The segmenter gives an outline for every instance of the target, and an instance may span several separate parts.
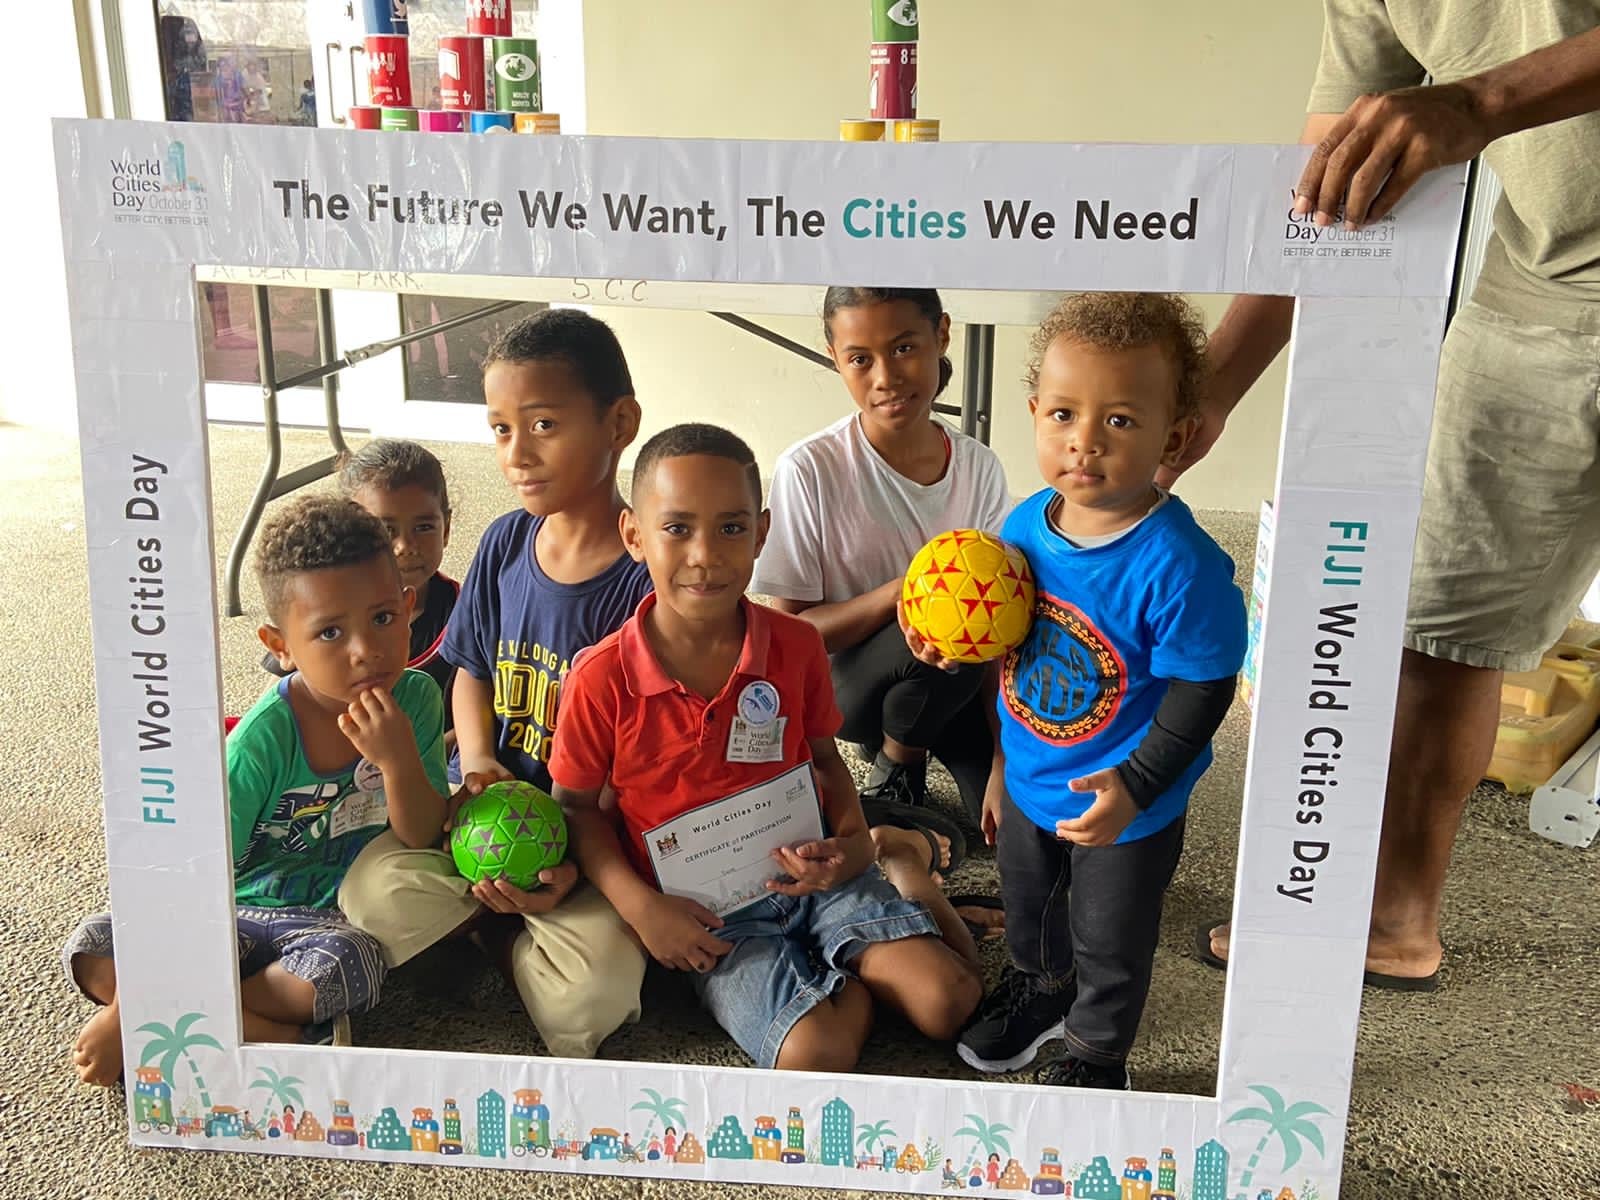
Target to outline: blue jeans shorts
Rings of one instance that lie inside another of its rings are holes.
[[[716,935],[735,946],[710,973],[693,976],[701,1002],[760,1068],[772,1068],[788,1032],[810,1010],[856,975],[852,964],[869,945],[925,935],[939,936],[938,924],[921,902],[904,900],[875,865],[835,891],[795,898],[778,895],[767,896],[730,915]]]

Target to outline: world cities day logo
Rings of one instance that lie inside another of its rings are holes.
[[[110,204],[114,220],[123,223],[208,225],[208,197],[202,180],[190,174],[187,168],[185,145],[181,140],[173,140],[164,157],[139,158],[129,153],[110,161]]]

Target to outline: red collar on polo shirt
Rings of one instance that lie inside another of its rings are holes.
[[[644,626],[646,615],[659,599],[653,591],[643,597],[632,619],[624,624],[619,631],[619,661],[626,686],[632,695],[643,698],[675,690],[693,694],[683,684],[666,674],[649,642]],[[741,595],[740,604],[745,620],[745,635],[739,659],[730,678],[741,675],[762,676],[766,671],[771,632],[767,610]],[[701,698],[713,702],[717,697]]]

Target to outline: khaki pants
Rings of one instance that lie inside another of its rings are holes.
[[[549,914],[526,917],[512,948],[512,971],[519,996],[553,1056],[592,1058],[603,1039],[623,1024],[637,1021],[640,1014],[640,990],[645,968],[644,954],[615,910],[599,891],[584,881]],[[351,922],[377,939],[390,969],[399,966],[458,928],[481,909],[446,851],[408,848],[387,830],[363,849],[347,873],[339,895],[340,907]]]

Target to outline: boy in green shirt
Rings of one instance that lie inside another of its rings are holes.
[[[408,846],[424,847],[437,841],[447,792],[441,692],[426,674],[406,669],[413,590],[403,586],[384,525],[353,502],[317,496],[293,505],[263,527],[255,561],[269,616],[258,635],[286,672],[245,716],[226,742],[244,1036],[248,1041],[348,1041],[346,1013],[366,1011],[376,1002],[385,967],[376,939],[351,925],[337,907],[337,892],[348,866],[367,843],[388,827]],[[109,1086],[122,1072],[121,1032],[110,914],[98,914],[79,925],[62,952],[68,975],[85,994],[104,1007],[87,1022],[74,1047],[74,1062],[83,1081]]]

